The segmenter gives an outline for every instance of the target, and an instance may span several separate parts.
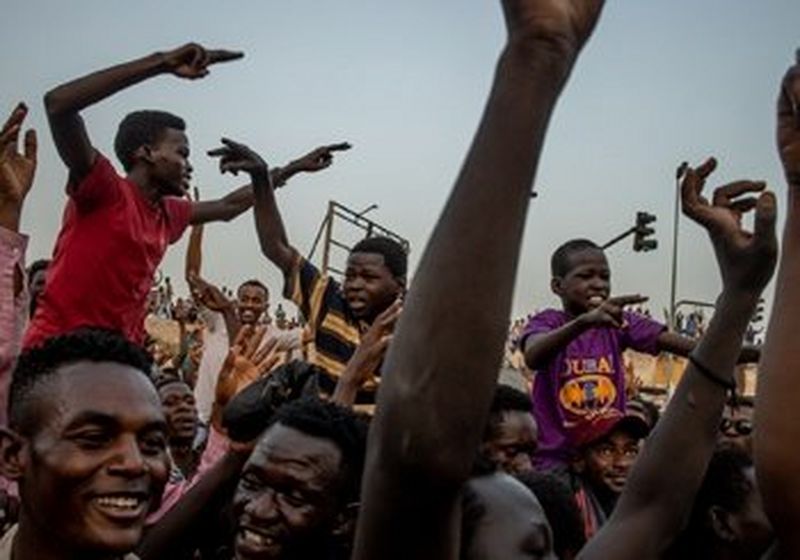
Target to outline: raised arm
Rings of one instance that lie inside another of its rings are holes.
[[[525,338],[523,351],[527,367],[535,371],[541,364],[567,345],[574,339],[590,328],[604,326],[616,328],[623,328],[623,311],[625,306],[646,302],[648,298],[638,295],[627,295],[623,296],[611,297],[596,307],[582,314],[560,327],[544,333],[533,334]]]
[[[24,136],[24,148],[21,154],[18,148],[19,137],[28,108],[21,102],[12,112],[0,131],[0,302],[0,389],[0,423],[6,424],[6,405],[11,372],[19,351],[28,309],[28,296],[24,274],[27,237],[19,233],[20,220],[24,201],[32,186],[37,164],[37,142],[35,130],[28,130]]]
[[[297,252],[289,243],[286,234],[274,195],[274,185],[267,165],[259,155],[245,145],[223,138],[223,147],[207,152],[213,157],[220,157],[220,172],[238,174],[239,170],[247,172],[251,177],[255,200],[255,221],[260,244],[263,254],[283,272],[285,276],[290,274]]]
[[[252,207],[254,203],[254,194],[252,185],[248,184],[232,192],[221,199],[198,202],[193,205],[190,223],[199,224],[214,221],[230,221]],[[316,148],[303,156],[280,168],[274,168],[270,170],[270,177],[273,185],[276,189],[282,186],[291,178],[300,172],[313,173],[325,169],[333,163],[333,156],[335,152],[349,149],[350,145],[346,143],[339,143]]]
[[[778,106],[777,143],[788,186],[788,200],[781,261],[777,279],[774,302],[759,370],[759,382],[756,399],[755,447],[758,482],[765,509],[776,532],[781,558],[800,558],[800,535],[797,530],[800,519],[800,457],[794,448],[800,436],[800,409],[797,405],[797,397],[800,393],[800,346],[797,341],[800,330],[800,209],[800,52],[797,63],[790,69],[783,80]]]
[[[602,0],[504,0],[503,4],[509,36],[498,63],[493,86],[476,136],[444,210],[423,255],[384,366],[376,413],[371,429],[354,559],[452,559],[458,555],[457,518],[460,490],[469,475],[489,409],[506,338],[515,275],[531,187],[550,116],[580,50],[592,31],[601,10]],[[490,235],[483,224],[492,224]]]
[[[74,180],[80,180],[89,172],[94,162],[95,152],[80,114],[81,110],[110,96],[121,90],[157,75],[167,73],[190,79],[200,78],[208,74],[209,65],[243,57],[242,53],[220,50],[207,50],[196,44],[188,44],[171,51],[154,54],[87,75],[54,88],[45,95],[44,101],[53,137],[60,156],[69,169]]]
[[[683,213],[708,230],[722,276],[723,290],[717,301],[716,311],[704,336],[690,356],[690,363],[656,429],[642,449],[611,519],[585,547],[579,557],[583,560],[612,558],[619,560],[660,557],[683,527],[715,446],[720,421],[729,388],[735,387],[733,374],[746,329],[761,293],[773,274],[777,253],[775,230],[776,211],[774,195],[764,192],[758,198],[742,196],[764,190],[765,183],[741,181],[717,188],[711,205],[700,193],[705,181],[717,164],[710,159],[697,169],[688,169],[682,187]],[[754,208],[756,212],[754,233],[746,232],[741,227],[742,214]]]

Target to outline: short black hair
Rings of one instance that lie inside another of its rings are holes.
[[[562,278],[570,272],[571,268],[570,257],[575,253],[587,250],[597,250],[602,252],[602,248],[592,241],[587,239],[573,239],[564,243],[556,249],[551,258],[551,273],[554,278]]]
[[[35,274],[41,271],[46,271],[51,263],[51,259],[38,259],[29,265],[27,272],[30,283]]]
[[[237,290],[237,294],[243,288],[247,286],[251,286],[259,288],[263,290],[269,298],[269,290],[265,284],[260,281],[256,279],[249,279],[238,286]]]
[[[358,502],[366,452],[367,424],[350,409],[313,397],[303,397],[287,403],[278,409],[273,417],[270,425],[280,424],[286,427],[292,428],[310,436],[326,439],[334,443],[341,451],[344,478],[343,497],[346,502]]]
[[[124,117],[119,126],[114,141],[115,152],[125,171],[130,171],[134,164],[133,157],[134,152],[141,146],[155,144],[160,140],[166,129],[173,129],[185,131],[186,125],[183,119],[169,112],[154,110],[143,110],[130,113]]]
[[[21,433],[32,435],[37,428],[31,404],[37,390],[53,377],[60,367],[81,361],[102,362],[113,362],[130,366],[142,371],[148,378],[152,367],[152,360],[144,349],[134,344],[115,331],[98,328],[82,328],[63,335],[47,339],[39,346],[25,350],[20,355],[13,373],[10,387],[8,409],[10,426]]]
[[[484,436],[484,440],[492,439],[497,434],[497,430],[503,418],[504,413],[515,411],[532,413],[532,402],[529,396],[523,392],[510,386],[501,384],[497,386],[491,405],[490,412]]]
[[[740,511],[745,506],[748,495],[753,489],[752,484],[745,475],[745,470],[754,466],[753,459],[747,451],[735,446],[719,446],[713,454],[700,487],[696,495],[689,521],[683,532],[676,541],[675,551],[700,551],[716,539],[713,529],[709,521],[709,511],[714,505],[731,512]]]
[[[568,553],[575,555],[584,546],[586,539],[582,516],[569,485],[557,476],[550,473],[542,473],[531,471],[517,476],[518,480],[524,484],[538,499],[544,511],[553,532],[554,544],[554,550],[558,558],[568,557]]]
[[[395,278],[405,280],[407,272],[407,260],[408,258],[406,250],[400,243],[388,237],[382,236],[371,236],[360,241],[351,249],[350,253],[370,253],[379,254],[383,256],[385,264]]]

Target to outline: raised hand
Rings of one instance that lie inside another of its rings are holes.
[[[598,20],[605,0],[503,0],[502,2],[509,35],[509,42],[513,44],[545,44],[555,47],[563,54],[577,54],[588,39]]]
[[[800,49],[796,54],[796,63],[787,72],[783,80],[778,102],[777,129],[777,142],[779,153],[784,169],[787,181],[790,186],[796,188],[800,187]]]
[[[32,185],[37,165],[37,140],[35,131],[31,129],[25,133],[23,154],[18,151],[18,140],[22,125],[28,111],[25,104],[19,102],[0,131],[0,207],[11,207],[16,210],[20,210],[23,202]]]
[[[338,151],[344,151],[349,150],[352,146],[346,142],[345,142],[318,147],[307,154],[296,160],[291,163],[291,167],[297,171],[306,172],[314,172],[322,170],[330,166],[333,162],[334,153]]]
[[[235,60],[242,58],[245,54],[239,51],[217,50],[206,49],[201,45],[194,43],[190,43],[162,54],[164,61],[169,72],[180,77],[190,79],[202,78],[209,74],[208,67],[213,64]]]
[[[580,319],[583,324],[589,326],[607,325],[617,328],[621,328],[626,327],[623,316],[625,306],[641,304],[647,301],[648,297],[637,294],[611,297],[603,301],[592,309],[581,315]]]
[[[274,351],[277,342],[274,338],[261,345],[267,329],[261,326],[257,327],[248,325],[240,329],[221,369],[216,390],[216,404],[221,407],[248,385],[270,371],[279,362],[279,357]]]
[[[201,278],[195,273],[190,273],[187,282],[189,283],[191,295],[196,302],[200,303],[212,311],[219,312],[223,312],[233,307],[233,302],[226,297],[219,288],[207,282]]]
[[[393,331],[402,311],[402,301],[398,299],[380,314],[376,318],[370,327],[362,337],[360,343],[339,380],[332,396],[332,401],[343,406],[353,406],[358,390],[367,383],[374,383],[376,370],[380,367],[389,345],[392,341]]]
[[[219,164],[220,172],[224,173],[228,172],[237,175],[241,171],[248,173],[254,178],[269,179],[268,167],[265,161],[254,151],[247,146],[226,138],[221,138],[222,147],[208,151],[208,155],[212,157],[220,157]]]
[[[766,184],[762,182],[742,180],[716,188],[710,203],[702,194],[705,182],[717,166],[715,158],[710,158],[697,168],[689,167],[681,185],[682,208],[685,215],[705,228],[709,233],[719,264],[724,286],[749,293],[760,293],[771,277],[777,260],[778,246],[775,232],[776,212],[776,200],[774,194],[765,190]],[[755,224],[753,232],[744,230],[741,223],[743,214],[755,209]],[[752,193],[760,193],[758,197],[744,196]]]

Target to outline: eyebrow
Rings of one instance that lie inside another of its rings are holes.
[[[77,414],[67,425],[64,429],[66,431],[77,428],[84,425],[91,424],[114,429],[120,429],[121,423],[118,418],[110,414],[104,412],[88,410]],[[150,431],[156,429],[163,430],[167,429],[166,421],[162,420],[154,420],[147,423],[137,431]]]

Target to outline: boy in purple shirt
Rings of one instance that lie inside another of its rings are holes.
[[[552,278],[551,290],[562,299],[563,310],[548,309],[534,316],[525,327],[520,340],[527,366],[537,372],[533,393],[533,412],[539,427],[539,441],[535,461],[538,468],[548,470],[566,466],[585,433],[592,431],[594,425],[623,416],[626,402],[622,353],[627,348],[654,355],[663,350],[686,356],[695,345],[692,340],[667,331],[665,326],[644,316],[622,310],[625,306],[644,302],[648,298],[637,295],[610,297],[610,270],[603,250],[591,241],[579,239],[567,242],[557,249],[551,259]]]

